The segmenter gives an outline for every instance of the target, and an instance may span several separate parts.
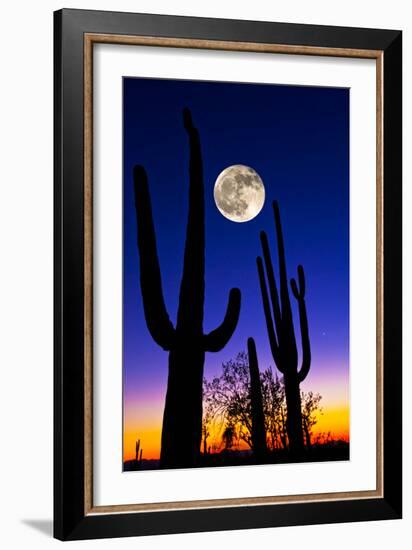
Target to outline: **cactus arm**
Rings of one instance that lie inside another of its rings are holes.
[[[310,369],[311,361],[311,352],[309,334],[305,298],[305,279],[303,267],[299,264],[298,269],[298,276],[299,288],[294,278],[290,280],[291,288],[294,296],[298,302],[299,308],[300,325],[302,344],[302,361],[301,368],[298,374],[299,382],[303,382],[305,379]]]
[[[233,334],[238,322],[240,312],[241,300],[241,293],[239,289],[233,288],[230,292],[225,316],[221,325],[203,337],[204,349],[209,352],[216,352],[221,350],[227,343]]]
[[[152,214],[151,203],[146,173],[143,167],[135,165],[134,172],[135,206],[136,207],[138,242],[140,265],[140,280],[145,319],[150,333],[154,341],[165,350],[170,350],[173,346],[175,333],[174,328],[169,318],[164,301],[159,263],[158,259],[155,233]]]
[[[267,235],[263,230],[260,235],[266,270],[273,310],[275,324],[279,331],[281,327],[281,314],[279,302],[279,297],[270,253]]]
[[[271,351],[276,364],[279,370],[283,373],[283,368],[279,359],[279,347],[273,322],[271,311],[270,309],[268,292],[266,284],[262,260],[259,256],[256,261],[257,261],[257,265],[263,305],[268,334]]]

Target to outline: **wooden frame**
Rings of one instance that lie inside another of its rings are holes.
[[[186,18],[73,10],[63,10],[55,13],[55,536],[63,540],[102,537],[346,521],[395,518],[401,515],[401,135],[401,32],[390,31]],[[155,46],[367,58],[376,59],[377,67],[377,433],[377,487],[376,491],[183,502],[99,507],[93,506],[92,487],[92,267],[92,72],[93,44],[101,42]]]

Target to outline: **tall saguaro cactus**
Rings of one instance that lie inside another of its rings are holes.
[[[284,377],[287,411],[287,430],[290,449],[293,454],[299,455],[303,450],[304,443],[303,436],[300,389],[300,384],[306,377],[309,371],[311,363],[311,353],[305,299],[305,279],[303,267],[298,265],[298,283],[292,278],[290,282],[291,290],[298,303],[299,311],[302,346],[302,363],[298,371],[298,354],[288,286],[283,235],[278,204],[274,200],[273,207],[277,239],[279,266],[279,293],[276,281],[266,233],[262,231],[260,235],[266,272],[266,279],[261,256],[256,259],[268,334],[272,355],[277,367]]]
[[[251,435],[253,451],[257,458],[261,459],[265,458],[267,451],[266,433],[264,415],[260,375],[256,350],[255,342],[253,338],[248,338],[247,344],[248,350],[248,357],[250,377],[250,391],[252,431]]]
[[[240,310],[241,291],[235,288],[230,291],[226,314],[221,325],[208,334],[204,334],[203,329],[205,283],[204,279],[205,261],[205,229],[203,173],[200,141],[198,131],[193,125],[190,111],[186,108],[183,112],[183,122],[189,138],[190,153],[189,170],[189,205],[183,271],[181,282],[176,327],[170,321],[164,301],[150,197],[145,169],[139,165],[134,168],[134,179],[140,265],[140,281],[145,317],[148,329],[155,342],[169,353],[169,370],[162,431],[160,465],[164,468],[188,467],[196,465],[199,459],[202,430],[202,389],[205,352],[218,352],[227,344],[237,326]]]

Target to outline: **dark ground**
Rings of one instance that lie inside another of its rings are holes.
[[[285,450],[279,450],[270,452],[266,460],[256,460],[251,451],[225,451],[205,455],[201,454],[201,461],[198,467],[243,466],[261,464],[276,464],[289,463],[338,461],[349,460],[349,443],[342,441],[334,441],[329,443],[313,445],[310,450],[305,450],[304,455],[298,458],[290,456],[289,452]],[[143,459],[140,466],[135,460],[124,461],[123,471],[152,470],[159,469],[159,460],[149,460]]]

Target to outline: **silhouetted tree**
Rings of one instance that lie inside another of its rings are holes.
[[[286,425],[286,416],[287,418],[284,386],[277,374],[274,375],[272,368],[268,367],[261,375],[262,380],[261,384],[263,397],[263,403],[266,429],[267,429],[269,445],[271,449],[288,449],[288,443]]]
[[[210,425],[212,421],[213,420],[210,412],[204,407],[203,413],[202,428],[203,453],[204,455],[209,454],[208,452],[208,448],[207,441],[210,435]]]
[[[266,272],[266,279],[261,257],[256,258],[263,305],[269,340],[273,358],[279,371],[283,374],[287,407],[287,429],[290,451],[297,456],[303,452],[304,445],[300,389],[300,384],[306,377],[309,371],[311,362],[311,355],[305,299],[305,279],[303,267],[298,265],[298,285],[293,278],[290,283],[293,295],[298,302],[302,345],[302,359],[300,371],[298,368],[298,356],[292,312],[289,295],[284,245],[279,209],[276,200],[273,207],[276,231],[279,266],[279,294],[277,286],[266,233],[262,231],[260,235]]]
[[[220,427],[220,432],[227,426],[234,426],[236,438],[247,444],[250,448],[254,450],[252,409],[251,396],[251,380],[248,354],[240,351],[235,358],[223,363],[221,376],[216,376],[210,381],[204,379],[204,400],[210,426],[213,418],[214,428],[209,431],[218,432]],[[273,371],[269,368],[259,374],[260,382],[266,444],[272,449],[280,448],[282,435],[285,430],[285,419],[281,413],[284,402],[284,389],[279,379],[273,376]],[[284,447],[288,443],[284,441]]]
[[[204,304],[205,236],[203,171],[199,134],[192,122],[190,111],[186,108],[183,113],[184,126],[189,138],[190,153],[189,170],[189,207],[184,257],[183,273],[181,281],[176,327],[170,321],[164,301],[150,198],[146,173],[142,166],[134,166],[134,179],[140,273],[140,282],[145,317],[148,329],[154,341],[169,353],[169,371],[162,429],[160,467],[191,467],[199,461],[202,433],[202,389],[205,352],[217,352],[227,344],[237,325],[240,309],[240,290],[235,288],[230,291],[226,314],[221,325],[207,335],[203,331]]]
[[[234,440],[242,440],[254,451],[252,403],[251,396],[251,384],[248,353],[240,352],[235,359],[222,364],[222,376],[216,376],[210,381],[204,379],[204,422],[207,426],[208,433],[214,433],[216,437],[222,437],[225,430],[228,426],[234,428]],[[269,367],[259,374],[265,431],[265,441],[269,450],[288,449],[287,420],[287,411],[285,390],[283,379],[274,374],[272,368]],[[302,392],[302,415],[305,428],[305,444],[310,447],[312,435],[311,431],[322,411],[320,405],[321,395],[310,392]]]
[[[236,433],[236,438],[242,440],[252,449],[252,441],[251,437],[252,429],[250,395],[250,387],[249,366],[247,353],[239,352],[234,360],[232,359],[222,364],[222,375],[214,377],[211,381],[204,379],[204,392],[205,408],[218,426],[220,420],[220,426],[222,430],[229,425],[235,427]]]
[[[326,432],[322,432],[318,433],[314,439],[313,445],[328,445],[334,442],[335,441],[330,431]]]
[[[231,450],[234,444],[234,442],[236,435],[235,429],[233,425],[227,425],[225,429],[222,436],[222,442],[224,446],[224,450]]]
[[[322,409],[319,405],[322,396],[318,393],[314,394],[312,391],[306,392],[301,391],[302,413],[302,417],[303,427],[305,438],[305,443],[306,447],[310,448],[311,444],[312,428],[316,424],[318,420],[317,415],[322,413]]]

